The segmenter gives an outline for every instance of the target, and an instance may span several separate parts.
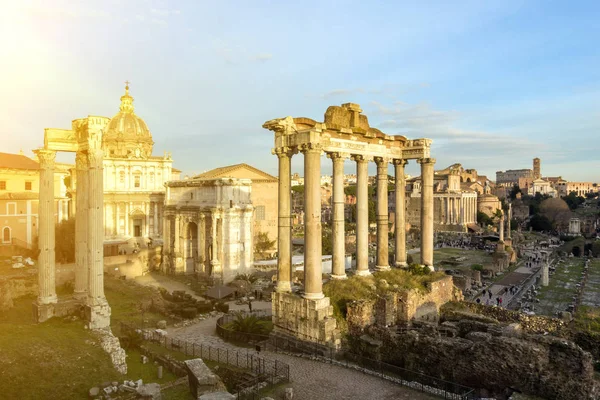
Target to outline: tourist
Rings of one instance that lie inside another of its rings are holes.
[[[501,307],[502,307],[503,299],[501,296],[499,299],[499,304],[497,304]]]
[[[252,312],[252,301],[250,300],[248,301],[249,311]]]
[[[477,304],[480,304],[481,302],[480,298],[477,298],[476,301]]]

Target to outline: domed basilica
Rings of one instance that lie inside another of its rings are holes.
[[[129,93],[129,86],[127,82],[118,113],[108,122],[102,136],[102,148],[104,152],[104,217],[105,239],[119,239],[133,237],[158,238],[162,237],[162,218],[165,190],[164,183],[171,180],[178,180],[180,171],[172,167],[173,162],[170,153],[165,152],[164,156],[152,156],[153,142],[151,133],[145,121],[134,113],[133,97]]]

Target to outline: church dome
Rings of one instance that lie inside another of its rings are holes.
[[[152,155],[153,142],[151,133],[143,119],[142,119],[134,113],[133,99],[129,94],[129,87],[128,82],[125,88],[125,93],[121,98],[120,110],[109,122],[103,135],[103,149],[107,158],[133,158],[146,159]]]

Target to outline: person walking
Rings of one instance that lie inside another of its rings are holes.
[[[248,301],[249,311],[252,312],[252,301],[250,300]]]

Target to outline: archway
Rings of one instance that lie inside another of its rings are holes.
[[[186,227],[184,241],[184,256],[186,268],[186,274],[191,274],[195,272],[195,267],[198,256],[198,225],[194,222],[189,222]]]
[[[4,227],[2,231],[2,242],[5,243],[10,243],[11,241],[11,232],[10,227]]]

